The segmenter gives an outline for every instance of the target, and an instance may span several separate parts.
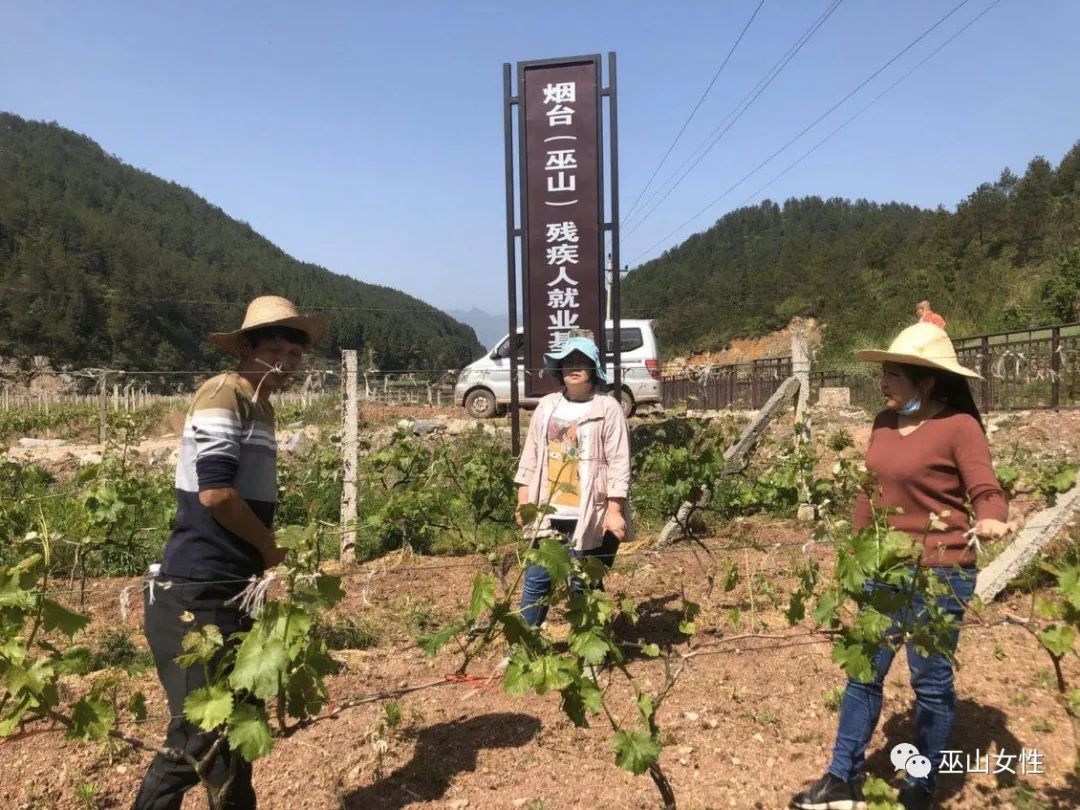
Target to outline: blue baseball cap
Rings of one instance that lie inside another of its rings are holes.
[[[555,350],[544,355],[545,365],[545,370],[549,372],[559,372],[561,368],[561,361],[574,352],[578,352],[588,357],[593,362],[598,379],[607,384],[608,379],[601,361],[599,350],[595,343],[588,338],[579,336],[570,338],[563,343]]]

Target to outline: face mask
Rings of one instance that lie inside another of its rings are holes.
[[[914,397],[897,410],[898,414],[905,416],[910,416],[918,412],[921,408],[922,402],[918,397]]]

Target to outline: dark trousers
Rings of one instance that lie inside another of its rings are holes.
[[[546,569],[536,564],[529,564],[525,571],[521,604],[521,614],[525,622],[533,627],[537,627],[545,620],[548,609],[547,599],[554,586]],[[579,551],[572,548],[570,552],[572,557],[580,558],[594,556],[601,560],[607,568],[612,568],[620,543],[619,539],[609,532],[605,532],[600,547],[584,551]],[[552,519],[551,527],[563,534],[563,542],[569,545],[577,521]],[[584,591],[584,584],[579,577],[573,575],[570,579],[570,589],[572,593],[580,593]],[[602,581],[598,586],[599,590],[603,590]]]
[[[228,646],[231,634],[251,629],[251,621],[236,605],[223,604],[229,596],[217,587],[162,576],[161,580],[172,580],[175,585],[166,591],[159,580],[154,589],[155,603],[149,604],[148,593],[144,591],[145,631],[161,683],[166,693],[171,718],[163,747],[183,751],[200,762],[216,740],[218,734],[205,732],[183,718],[183,703],[190,693],[206,684],[206,672],[201,662],[190,668],[181,668],[174,659],[181,653],[182,638],[195,627],[211,624],[218,626]],[[186,790],[199,784],[198,776],[186,760],[173,758],[159,753],[151,763],[134,803],[135,810],[180,810]],[[212,785],[219,786],[233,773],[225,807],[237,810],[255,808],[256,800],[252,782],[252,766],[225,743],[204,772]],[[180,617],[186,610],[194,616],[194,622],[183,622]]]

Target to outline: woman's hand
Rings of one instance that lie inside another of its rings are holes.
[[[528,491],[528,487],[523,486],[519,486],[517,492],[517,505],[514,511],[514,522],[519,527],[523,527],[524,523],[520,508],[529,503]]]
[[[603,522],[603,531],[606,533],[610,532],[620,541],[625,541],[626,537],[627,527],[622,502],[618,500],[608,500],[607,506]]]
[[[1005,536],[1011,532],[1013,528],[1010,524],[994,519],[984,519],[979,521],[975,525],[975,532],[978,537],[989,539],[999,539]]]

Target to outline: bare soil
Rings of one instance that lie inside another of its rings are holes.
[[[256,785],[263,808],[533,807],[658,807],[657,793],[646,777],[636,778],[615,768],[605,725],[578,730],[566,720],[553,696],[514,698],[484,682],[441,685],[400,698],[403,721],[396,731],[376,733],[385,711],[381,702],[352,709],[281,742],[256,768]],[[629,635],[664,644],[677,643],[680,590],[704,605],[699,643],[706,644],[659,713],[666,746],[661,760],[683,807],[783,808],[794,790],[821,774],[827,764],[837,717],[827,698],[844,684],[826,641],[802,627],[791,628],[766,594],[755,594],[753,609],[745,580],[733,592],[707,591],[703,569],[690,553],[680,550],[666,554],[626,553],[606,583],[613,595],[644,601],[641,623]],[[1005,612],[1026,613],[1026,603],[1017,596],[996,605],[961,635],[958,682],[959,716],[953,746],[972,755],[1038,749],[1045,773],[1020,777],[1042,804],[1016,804],[1017,791],[989,773],[942,777],[942,807],[1076,807],[1080,802],[1080,784],[1072,774],[1075,755],[1068,720],[1054,698],[1048,659],[1032,638],[1018,628],[991,624]],[[450,651],[428,661],[412,640],[416,630],[448,619],[465,609],[473,572],[488,567],[485,558],[409,559],[360,568],[346,573],[348,600],[334,611],[377,627],[377,647],[340,653],[347,668],[330,682],[337,702],[389,689],[438,681],[456,670],[459,659]],[[99,807],[129,806],[150,756],[115,747],[68,742],[60,730],[38,723],[0,746],[0,799],[5,807],[80,807],[75,791],[86,782],[99,786]],[[779,595],[791,590],[789,555],[800,550],[781,544],[804,539],[801,529],[786,522],[753,520],[736,527],[739,546],[751,535],[765,548],[723,552],[726,537],[709,541],[718,559],[765,573]],[[871,744],[869,772],[890,777],[889,751],[894,744],[913,740],[912,699],[905,660],[900,655],[887,681],[883,720]],[[168,711],[153,672],[122,681],[121,697],[138,688],[147,694],[150,716],[145,725],[125,729],[152,742],[163,733]],[[91,595],[92,638],[121,624],[114,592]],[[603,673],[621,717],[633,718],[633,702],[617,676]],[[664,675],[659,662],[637,660],[631,667],[645,681],[659,686]],[[493,674],[502,649],[494,649],[469,670],[479,677]],[[138,637],[142,611],[137,604],[125,624]],[[1080,668],[1074,660],[1066,662],[1067,677],[1076,684]],[[128,582],[102,579],[94,587],[115,589]],[[727,614],[737,606],[743,617],[736,629]],[[382,737],[389,745],[381,756],[375,743]],[[190,806],[205,806],[202,797],[193,793]]]
[[[451,648],[429,661],[415,644],[414,637],[465,611],[474,572],[491,569],[485,557],[422,558],[396,556],[344,571],[347,597],[333,615],[366,624],[377,636],[375,647],[339,653],[346,666],[330,683],[335,702],[410,685],[439,683],[400,698],[402,720],[395,730],[385,728],[383,701],[351,709],[278,743],[254,769],[261,808],[659,808],[653,783],[615,768],[609,728],[598,718],[590,729],[574,728],[559,710],[558,696],[514,698],[483,677],[493,675],[504,648],[492,648],[468,670],[477,678],[464,683],[446,680],[460,660]],[[713,558],[682,547],[656,555],[641,541],[624,551],[606,583],[614,598],[629,597],[641,604],[641,623],[625,630],[627,638],[677,646],[680,593],[704,605],[695,642],[702,647],[658,715],[666,743],[661,761],[683,808],[784,808],[793,793],[824,772],[836,727],[835,694],[845,681],[831,660],[828,640],[812,634],[809,623],[791,628],[782,614],[793,586],[791,558],[814,553],[828,568],[832,550],[805,544],[808,530],[793,521],[756,518],[732,521],[706,542]],[[1074,808],[1080,806],[1080,781],[1073,772],[1076,756],[1069,720],[1057,702],[1049,658],[1020,627],[996,623],[1008,613],[1026,615],[1030,604],[1019,594],[1007,594],[963,630],[959,650],[959,713],[952,746],[972,756],[1000,753],[1040,752],[1043,772],[1023,775],[980,773],[942,777],[940,796],[943,808]],[[61,729],[39,722],[0,745],[0,807],[129,807],[150,757],[120,746],[68,742]],[[1076,458],[1080,440],[1080,413],[1032,413],[1001,420],[990,437],[998,455],[1016,444]],[[897,783],[888,757],[892,745],[913,740],[913,698],[902,654],[887,679],[884,711],[870,748],[868,771]],[[119,614],[118,590],[139,580],[95,580],[86,605],[93,618],[89,640],[124,626],[141,647],[142,610],[137,593],[126,621]],[[142,689],[151,714],[145,724],[124,729],[153,743],[162,739],[168,710],[152,670],[137,677],[120,676],[119,699]],[[817,414],[818,431],[849,430],[861,448],[868,432],[865,414]],[[620,678],[601,672],[617,714],[631,722],[636,710]],[[706,571],[723,570],[733,560],[744,574],[735,590],[709,589]],[[661,662],[637,659],[630,666],[639,677],[657,687],[664,680]],[[1080,663],[1074,655],[1064,662],[1067,681],[1080,686]],[[95,804],[81,802],[76,793],[96,784]],[[204,798],[192,790],[185,807],[206,807]],[[555,616],[552,635],[558,636],[562,618]],[[754,593],[746,584],[761,571]],[[72,695],[87,684],[71,682]]]
[[[814,347],[820,345],[822,336],[821,327],[814,318],[795,318],[784,328],[757,338],[735,338],[721,350],[698,352],[683,358],[673,358],[669,361],[665,361],[665,373],[674,374],[681,370],[688,370],[696,366],[748,364],[756,360],[769,358],[788,357],[791,353],[791,338],[796,329],[801,329],[807,337],[809,346]]]

